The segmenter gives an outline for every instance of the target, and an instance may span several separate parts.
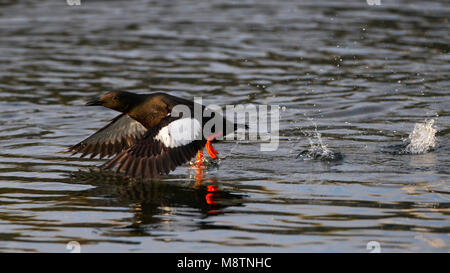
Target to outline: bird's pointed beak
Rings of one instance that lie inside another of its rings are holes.
[[[90,101],[85,104],[85,106],[99,106],[103,104],[103,102],[98,99],[97,99]]]

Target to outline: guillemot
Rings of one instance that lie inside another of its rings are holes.
[[[92,159],[99,154],[99,158],[114,157],[102,165],[102,169],[116,169],[116,174],[121,173],[128,177],[135,178],[153,178],[167,174],[179,166],[189,161],[197,154],[197,164],[201,165],[203,155],[202,151],[205,146],[210,158],[218,158],[217,152],[210,143],[215,139],[233,132],[237,129],[237,124],[229,121],[220,115],[219,119],[223,122],[223,126],[212,126],[212,131],[205,135],[203,128],[210,119],[214,118],[216,114],[209,117],[194,117],[194,107],[201,107],[202,114],[206,107],[189,100],[163,93],[139,94],[122,91],[114,91],[106,94],[97,99],[88,102],[86,106],[104,106],[122,113],[114,118],[110,123],[79,143],[70,147],[68,151],[74,154],[81,153],[81,157],[89,155]],[[190,116],[172,115],[176,106],[182,106],[190,112]]]

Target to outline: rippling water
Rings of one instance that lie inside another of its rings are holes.
[[[80,243],[82,252],[117,251],[156,252],[209,251],[296,252],[365,252],[368,241],[379,241],[382,252],[448,252],[450,248],[450,153],[449,8],[448,1],[381,1],[381,6],[368,6],[364,0],[340,1],[224,1],[81,1],[81,6],[68,6],[65,1],[9,1],[0,2],[0,251],[38,251],[67,252],[66,243],[74,240]],[[86,100],[112,89],[139,92],[162,91],[188,98],[201,95],[205,104],[268,104],[281,106],[280,145],[276,152],[261,152],[257,143],[246,141],[240,143],[226,142],[215,145],[223,157],[218,168],[210,168],[201,174],[182,166],[159,182],[135,183],[98,172],[92,166],[102,164],[100,160],[80,159],[61,153],[68,145],[77,143],[117,114],[105,109],[82,107]],[[417,123],[434,118],[437,131],[434,151],[417,155],[403,155],[382,152],[385,147],[401,144]],[[328,148],[343,155],[340,161],[305,160],[296,156],[311,145],[304,132],[312,133],[317,129]]]

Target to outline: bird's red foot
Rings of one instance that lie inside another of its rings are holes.
[[[211,141],[208,139],[205,146],[207,151],[211,158],[216,159],[218,159],[217,153],[218,155],[218,153],[211,144]]]

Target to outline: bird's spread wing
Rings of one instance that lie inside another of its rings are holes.
[[[94,158],[96,155],[100,155],[100,158],[112,156],[119,153],[123,150],[128,148],[131,146],[144,136],[147,130],[143,125],[125,114],[121,114],[113,119],[110,123],[95,133],[79,143],[69,148],[68,151],[74,154],[81,153],[81,157],[91,154],[90,158]]]
[[[144,137],[129,148],[121,152],[101,167],[104,169],[112,169],[116,166],[116,172],[122,173],[126,176],[134,178],[153,178],[168,173],[173,170],[178,166],[187,162],[196,155],[197,151],[205,145],[205,141],[202,137],[202,127],[200,122],[192,118],[184,118],[173,120],[168,116],[156,127],[149,130]]]

